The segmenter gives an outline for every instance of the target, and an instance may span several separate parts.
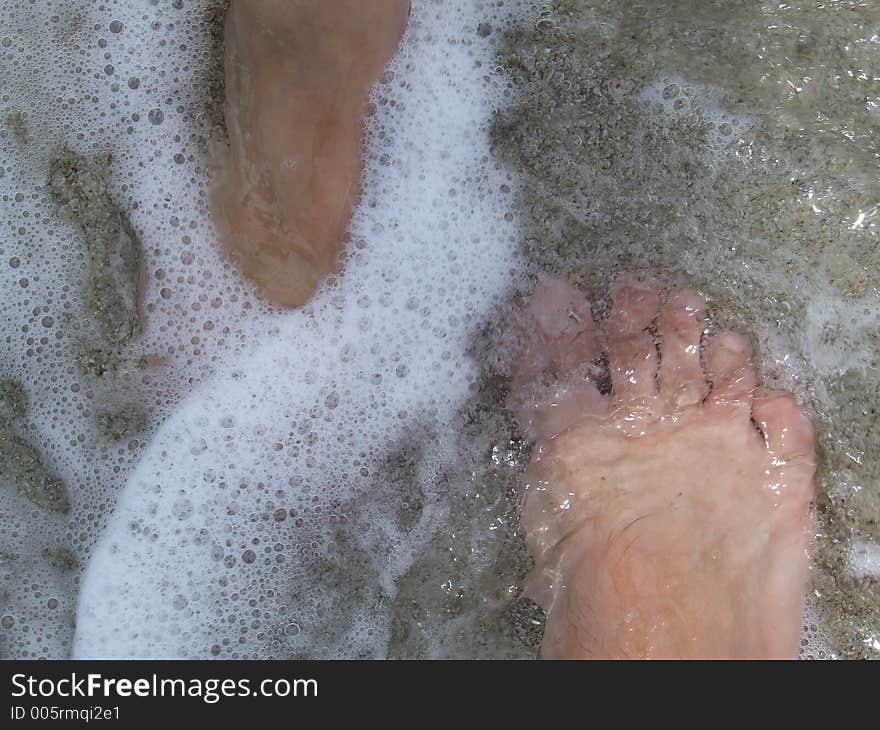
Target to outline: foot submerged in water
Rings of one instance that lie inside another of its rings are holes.
[[[511,402],[535,446],[525,488],[523,523],[535,566],[527,582],[527,593],[548,611],[542,655],[548,658],[796,658],[809,571],[815,450],[812,424],[791,396],[759,387],[746,339],[729,331],[706,337],[706,310],[704,298],[686,289],[662,297],[655,287],[629,280],[614,287],[611,310],[600,328],[595,324],[589,302],[571,285],[557,280],[542,282],[504,335],[515,352]]]
[[[542,655],[549,658],[630,657],[796,657],[808,574],[815,449],[811,424],[791,396],[759,389],[746,340],[731,332],[720,333],[703,342],[706,325],[705,301],[693,291],[676,291],[663,298],[655,287],[628,280],[614,288],[612,309],[600,329],[588,301],[572,286],[556,280],[541,283],[507,334],[516,352],[510,398],[526,431],[536,442],[523,505],[523,523],[535,565],[526,589],[548,612]],[[223,245],[240,270],[276,305],[294,307],[304,304],[327,274],[336,270],[361,173],[363,120],[367,96],[399,43],[408,14],[409,0],[319,2],[315,0],[234,0],[226,24],[226,118],[230,144],[219,157],[213,207]]]
[[[349,219],[359,193],[364,115],[369,93],[398,47],[409,13],[409,0],[333,0],[233,0],[225,23],[226,121],[229,143],[216,160],[218,172],[211,202],[223,247],[238,268],[270,302],[283,307],[296,307],[305,303],[326,276],[337,269]]]

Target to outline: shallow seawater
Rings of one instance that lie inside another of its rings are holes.
[[[724,323],[754,333],[764,381],[790,390],[810,406],[821,434],[820,517],[813,612],[805,631],[805,655],[830,651],[845,656],[876,656],[880,646],[880,595],[878,591],[878,405],[880,325],[878,303],[878,123],[880,42],[877,5],[863,2],[739,3],[678,1],[629,3],[558,1],[536,23],[507,29],[501,59],[520,101],[499,114],[493,134],[495,153],[522,174],[520,206],[527,227],[526,254],[540,269],[566,273],[590,288],[600,286],[617,269],[645,269],[672,281],[693,281],[711,297]]]
[[[693,281],[711,297],[718,322],[754,333],[764,380],[797,393],[817,419],[823,458],[815,584],[804,639],[804,656],[876,656],[880,651],[878,448],[878,148],[880,10],[867,3],[739,4],[692,0],[634,3],[416,0],[400,53],[374,95],[362,201],[352,221],[346,268],[299,312],[273,311],[221,256],[209,214],[210,148],[223,140],[218,34],[224,3],[201,0],[0,2],[0,329],[0,656],[13,657],[120,656],[247,657],[534,657],[541,639],[542,612],[518,594],[529,564],[517,521],[517,482],[529,452],[504,406],[505,386],[492,353],[494,325],[509,301],[541,272],[561,273],[598,292],[621,270],[647,270],[665,282]]]

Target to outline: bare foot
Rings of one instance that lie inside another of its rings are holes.
[[[675,291],[663,301],[654,287],[629,281],[614,288],[612,308],[600,332],[593,321],[590,305],[576,289],[561,281],[544,281],[507,332],[519,354],[513,373],[512,404],[537,443],[528,473],[522,520],[536,565],[526,590],[548,613],[542,655],[549,658],[693,658],[796,657],[808,577],[815,452],[812,424],[791,396],[758,388],[746,340],[728,331],[702,341],[706,326],[705,301],[693,291]],[[602,352],[607,353],[612,391],[603,395],[598,388]]]
[[[212,204],[225,249],[242,271],[274,304],[298,307],[308,299],[326,275],[336,270],[352,208],[357,198],[362,164],[363,117],[369,92],[398,46],[409,13],[409,0],[234,0],[227,16],[225,33],[226,119],[230,145],[218,161],[219,173]]]

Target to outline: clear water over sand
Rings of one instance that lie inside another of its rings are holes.
[[[811,407],[821,434],[820,533],[804,655],[875,656],[879,650],[877,517],[878,271],[877,222],[878,11],[867,3],[748,4],[701,2],[584,3],[418,2],[393,75],[378,91],[361,208],[353,220],[349,267],[305,310],[288,315],[270,309],[221,257],[209,214],[209,147],[222,142],[218,5],[208,1],[102,2],[0,2],[1,357],[0,371],[0,653],[12,657],[105,653],[199,656],[535,656],[542,633],[541,611],[518,595],[528,562],[517,525],[517,477],[528,455],[503,402],[505,384],[492,350],[495,321],[538,272],[562,273],[598,291],[619,271],[637,269],[700,286],[727,323],[754,333],[764,381],[790,389]],[[133,637],[132,623],[150,627]]]

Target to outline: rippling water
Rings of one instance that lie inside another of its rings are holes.
[[[791,390],[810,405],[819,424],[823,460],[819,506],[822,524],[815,575],[816,609],[805,631],[809,655],[821,651],[817,615],[822,615],[834,651],[846,656],[874,656],[880,647],[878,600],[878,407],[880,323],[878,304],[878,117],[880,98],[880,8],[869,2],[738,3],[682,0],[631,3],[558,1],[535,23],[508,28],[499,61],[512,75],[513,108],[500,112],[495,129],[496,153],[523,175],[521,208],[530,230],[525,246],[529,257],[539,268],[565,272],[589,286],[600,285],[615,269],[642,268],[699,283],[732,324],[755,333],[765,381]]]
[[[880,651],[878,451],[878,148],[880,7],[866,2],[764,4],[674,0],[643,2],[414,2],[413,20],[392,77],[378,90],[362,205],[353,222],[350,268],[304,311],[287,315],[269,309],[221,258],[207,208],[209,147],[221,141],[218,34],[223,3],[200,0],[101,3],[78,0],[32,3],[0,1],[0,336],[0,655],[62,657],[71,653],[79,603],[78,652],[204,656],[535,656],[541,635],[541,611],[516,596],[527,564],[516,517],[516,481],[527,453],[502,405],[504,382],[493,374],[491,324],[510,296],[540,270],[563,274],[599,290],[620,270],[645,269],[670,282],[693,281],[711,296],[717,320],[754,333],[764,381],[790,389],[809,405],[819,425],[822,455],[819,540],[804,656],[876,656]]]

